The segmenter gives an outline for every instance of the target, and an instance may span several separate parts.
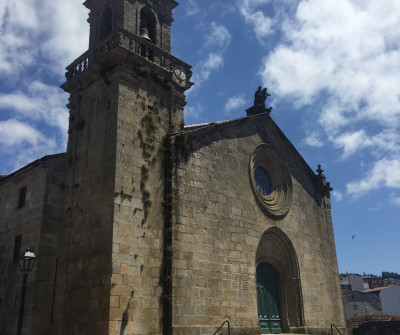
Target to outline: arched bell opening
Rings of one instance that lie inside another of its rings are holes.
[[[113,12],[112,8],[108,7],[109,8],[105,8],[101,16],[99,23],[99,41],[100,41],[107,37],[113,30]]]
[[[263,235],[259,243],[256,254],[257,274],[257,288],[258,304],[260,304],[260,286],[263,286],[268,297],[272,302],[265,302],[266,306],[275,310],[262,312],[270,318],[265,323],[265,318],[259,315],[259,322],[261,327],[262,333],[279,333],[286,332],[291,333],[295,332],[297,328],[304,326],[304,317],[299,268],[296,254],[293,245],[285,233],[276,226],[267,230]],[[279,305],[279,316],[276,315],[276,305]],[[263,279],[262,276],[267,277],[267,279]],[[273,299],[277,300],[274,303]]]
[[[153,12],[149,8],[145,7],[140,11],[140,37],[154,44],[157,44],[156,31],[157,23],[156,18]],[[146,44],[141,44],[141,56],[145,57],[151,61],[154,61],[154,54],[152,48],[147,47]]]
[[[140,36],[148,40],[154,44],[157,44],[157,36],[156,34],[157,22],[156,18],[154,14],[149,8],[145,7],[141,9],[140,14]]]

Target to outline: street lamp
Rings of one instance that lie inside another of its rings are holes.
[[[29,248],[27,248],[24,254],[21,255],[19,259],[19,265],[21,272],[23,275],[23,284],[21,292],[21,296],[19,312],[17,332],[17,335],[21,335],[24,309],[25,299],[26,288],[27,276],[28,274],[32,269],[35,263],[36,259],[36,258],[35,254],[29,251]]]

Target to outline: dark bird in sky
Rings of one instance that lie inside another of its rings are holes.
[[[353,235],[352,238],[353,240],[355,237],[355,235]]]

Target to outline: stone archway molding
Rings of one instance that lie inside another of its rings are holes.
[[[296,252],[292,243],[287,235],[279,227],[271,227],[265,231],[260,239],[256,254],[256,265],[263,262],[269,263],[277,270],[279,278],[279,291],[281,310],[283,332],[295,333],[304,331],[304,316],[301,283],[299,266]]]

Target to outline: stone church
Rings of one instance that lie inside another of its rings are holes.
[[[271,109],[265,108],[266,90],[258,88],[253,105],[239,119],[189,126],[184,123],[185,91],[191,87],[191,66],[170,54],[172,11],[178,4],[173,0],[86,0],[84,4],[89,10],[90,35],[89,50],[67,67],[66,82],[61,86],[69,94],[69,138],[66,152],[41,158],[0,180],[0,335],[16,334],[21,298],[22,277],[18,265],[19,255],[28,247],[38,258],[28,278],[22,327],[23,335],[213,335],[222,324],[219,334],[331,334],[331,323],[340,329],[345,328],[330,208],[330,188],[320,168],[314,173],[270,116]]]

